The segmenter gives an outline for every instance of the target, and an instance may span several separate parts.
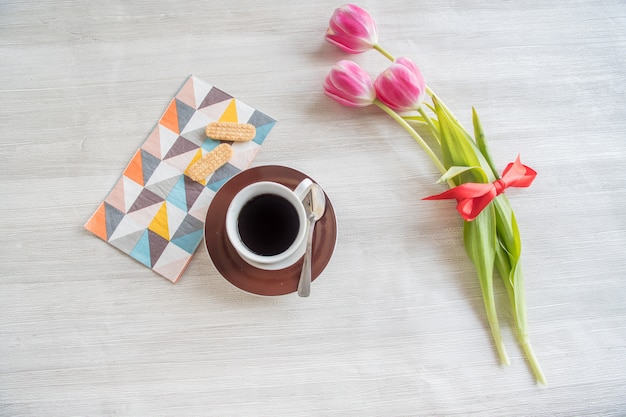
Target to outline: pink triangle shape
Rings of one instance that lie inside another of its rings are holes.
[[[105,200],[109,204],[122,212],[126,213],[125,201],[124,184],[124,176],[121,176],[118,181],[109,194]]]
[[[193,77],[189,77],[188,79],[178,93],[175,98],[195,109],[197,107],[196,104],[194,90],[194,84]]]
[[[160,135],[158,125],[152,131],[144,143],[141,148],[148,152],[152,155],[160,159],[161,158],[161,154]]]
[[[175,245],[170,243],[165,249],[157,262],[152,269],[172,282],[176,282],[180,277],[186,268],[192,257],[189,253],[179,248]]]

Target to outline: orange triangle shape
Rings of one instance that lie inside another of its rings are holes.
[[[148,229],[152,231],[165,239],[169,241],[170,237],[169,236],[168,222],[167,213],[167,207],[164,201],[162,205],[157,213],[148,227]]]
[[[107,241],[106,223],[105,208],[104,203],[101,203],[96,211],[84,226],[86,229],[102,239],[102,240]]]
[[[237,123],[238,121],[236,106],[236,102],[235,99],[231,99],[230,103],[220,118],[219,122],[232,122]]]
[[[179,131],[177,109],[176,100],[172,100],[168,108],[165,113],[162,117],[158,123],[176,133],[180,133]]]
[[[129,164],[126,168],[123,175],[139,184],[143,186],[144,185],[142,163],[141,150],[138,150]]]

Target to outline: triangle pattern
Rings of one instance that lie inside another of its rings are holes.
[[[275,120],[264,114],[256,110],[255,110],[248,120],[247,123],[251,124],[257,128],[268,124],[274,124]]]
[[[237,111],[236,100],[232,99],[230,103],[224,112],[221,116],[219,120],[219,122],[232,122],[236,123],[238,122]]]
[[[160,209],[154,217],[149,226],[148,225],[148,230],[159,235],[164,239],[169,239],[169,233],[167,213],[167,207],[164,201]]]
[[[125,217],[131,220],[145,229],[147,228],[154,218],[158,212],[162,205],[162,200],[160,202],[149,206],[144,208],[127,214]]]
[[[165,112],[161,118],[159,122],[160,125],[176,133],[180,133],[178,125],[177,103],[176,100],[172,100],[172,101]]]
[[[160,159],[159,159],[148,152],[142,149],[141,151],[142,157],[143,178],[144,184],[146,184],[160,162]]]
[[[193,115],[186,125],[182,131],[181,135],[185,136],[187,139],[192,140],[195,144],[194,138],[189,136],[189,132],[200,130],[203,136],[204,136],[203,140],[207,138],[205,133],[206,127],[212,120],[204,113],[199,111],[195,111]],[[193,135],[197,136],[198,134]]]
[[[115,230],[123,218],[125,214],[111,205],[104,202],[105,208],[107,238],[107,241]]]
[[[197,107],[195,99],[194,82],[193,77],[190,77],[183,85],[179,91],[176,95],[175,98],[191,107],[195,108]]]
[[[181,176],[173,188],[167,196],[166,201],[174,205],[182,210],[187,211],[186,196],[184,179],[187,176]]]
[[[186,131],[184,134],[185,138],[191,142],[197,145],[197,147],[201,147],[208,138],[206,134],[206,124],[202,127],[197,129]]]
[[[211,121],[218,121],[230,104],[229,100],[221,102],[199,109],[198,111],[203,114]]]
[[[186,207],[192,207],[197,199],[204,189],[203,185],[193,180],[186,176],[183,176],[184,180],[186,201]]]
[[[148,230],[145,230],[135,246],[129,255],[145,265],[145,266],[150,267],[152,266],[151,262],[149,237]]]
[[[181,132],[185,127],[195,112],[195,109],[186,104],[181,101],[176,99],[175,101],[176,103],[178,122],[178,132]]]
[[[222,91],[217,88],[213,87],[206,96],[202,102],[198,107],[198,110],[212,105],[221,102],[232,99],[232,96]]]
[[[189,163],[188,166],[189,167],[195,163],[202,158],[203,154],[202,149],[198,149],[198,150],[195,155]],[[206,184],[206,181],[202,180],[204,181],[200,181],[201,184]],[[187,175],[187,169],[185,172],[185,175]]]
[[[143,189],[143,187],[130,179],[124,176],[122,178],[123,185],[124,199],[124,212],[128,212],[133,204],[137,199]]]
[[[164,199],[150,190],[143,188],[135,201],[128,211],[130,213],[144,208],[164,201]]]
[[[166,199],[172,189],[179,180],[179,177],[173,177],[157,183],[156,183],[146,187],[149,190],[153,192],[164,199]]]
[[[240,101],[235,99],[236,104],[237,120],[242,122],[243,123],[244,120],[248,120],[254,112],[256,110]]]
[[[176,231],[181,225],[185,218],[187,213],[174,205],[168,202],[166,202],[167,211],[168,229],[171,232],[167,239],[171,239],[171,233]]]
[[[149,186],[165,180],[170,178],[179,176],[181,175],[180,171],[166,163],[161,163],[155,170],[152,175],[146,186]]]
[[[162,254],[168,245],[168,240],[148,229],[148,238],[150,254],[150,264],[155,265],[159,258]]]
[[[159,140],[160,158],[162,159],[179,137],[178,133],[173,132],[169,129],[159,125]]]
[[[123,175],[130,179],[131,179],[140,185],[144,184],[143,180],[142,163],[141,154],[140,150],[137,150],[130,162],[127,166],[125,170]]]
[[[133,233],[131,233],[114,240],[109,240],[110,244],[127,254],[131,253],[133,249],[137,244],[139,240],[143,235],[146,230],[142,229]]]
[[[178,155],[167,159],[166,163],[171,166],[179,170],[179,172],[186,172],[191,163],[194,159],[199,151],[200,150],[194,150],[189,152]]]
[[[212,86],[205,82],[194,77],[193,78],[193,85],[195,100],[195,109],[199,108],[207,96],[209,92],[212,88]]]
[[[158,158],[160,158],[161,154],[160,147],[160,136],[159,134],[160,130],[158,126],[155,127],[150,134],[144,143],[141,148]]]
[[[207,182],[207,186],[214,191],[218,191],[225,182],[233,176],[241,171],[230,163],[226,163],[216,170]]]
[[[186,235],[194,233],[198,231],[203,231],[204,226],[203,222],[190,215],[186,215],[184,219],[174,235],[172,237],[173,241]]]
[[[222,142],[213,139],[207,138],[207,140],[203,143],[202,148],[203,150],[207,152],[207,153],[211,151],[221,144]]]
[[[102,202],[98,207],[95,212],[87,222],[84,227],[89,231],[95,235],[103,240],[107,241],[106,221],[105,206]]]
[[[201,194],[196,200],[193,206],[189,210],[189,214],[195,218],[203,222],[205,221],[207,212],[211,202],[215,194],[215,192],[210,189],[205,187]]]
[[[173,145],[163,159],[167,159],[187,152],[197,150],[199,146],[183,137],[179,135],[179,137]]]
[[[246,142],[232,143],[233,152],[233,156],[229,159],[228,163],[241,170],[246,169],[252,161],[254,157],[260,149],[259,145],[251,141]]]
[[[203,236],[204,230],[198,230],[198,231],[176,238],[172,239],[171,242],[172,243],[184,250],[190,254],[193,254],[201,240]]]
[[[269,132],[273,127],[275,123],[274,121],[273,123],[267,124],[257,127],[256,128],[256,134],[254,140],[253,138],[253,142],[259,145],[263,143]]]
[[[153,267],[156,272],[162,275],[171,281],[176,282],[191,259],[190,254],[172,243],[169,243]]]
[[[127,181],[133,183],[139,187],[139,185],[130,180],[123,176],[121,176],[118,181],[104,201],[121,211],[126,212],[124,182]]]
[[[108,241],[114,241],[130,234],[145,230],[146,226],[145,222],[139,222],[135,220],[135,216],[127,215],[121,220],[116,229],[110,237]],[[126,253],[130,253],[130,249],[129,251]]]

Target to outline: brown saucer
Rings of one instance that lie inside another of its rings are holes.
[[[237,287],[247,292],[260,295],[273,296],[288,294],[296,291],[303,262],[303,258],[287,268],[269,271],[257,268],[245,262],[238,254],[228,240],[225,228],[226,212],[230,202],[236,193],[251,183],[261,181],[274,181],[293,189],[308,176],[292,168],[281,166],[261,166],[246,170],[236,175],[222,186],[213,199],[207,213],[204,238],[209,255],[217,269],[224,278]],[[333,253],[337,235],[337,224],[334,210],[330,201],[326,195],[326,210],[324,216],[315,224],[313,240],[312,280],[316,279],[328,264]]]

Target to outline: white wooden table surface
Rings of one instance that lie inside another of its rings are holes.
[[[499,169],[517,156],[540,173],[531,188],[509,192],[522,232],[530,338],[550,384],[537,386],[515,341],[504,289],[496,287],[505,341],[513,363],[499,367],[488,330],[476,275],[462,247],[461,222],[451,202],[425,202],[420,198],[442,191],[435,168],[405,132],[376,108],[356,110],[341,107],[322,95],[321,82],[333,63],[347,57],[322,39],[330,16],[339,2],[286,3],[278,1],[23,1],[0,1],[0,386],[0,416],[622,416],[626,414],[626,185],[626,5],[622,0],[561,2],[484,0],[360,2],[378,21],[381,42],[392,54],[409,56],[420,65],[428,83],[468,126],[471,106],[477,106]],[[252,165],[284,164],[308,173],[326,188],[338,215],[339,237],[334,256],[307,300],[291,296],[262,298],[244,294],[221,277],[203,249],[198,251],[182,279],[174,285],[82,229],[85,222],[104,198],[188,74],[196,75],[279,120]],[[384,57],[373,52],[351,57],[375,75],[388,65]]]

